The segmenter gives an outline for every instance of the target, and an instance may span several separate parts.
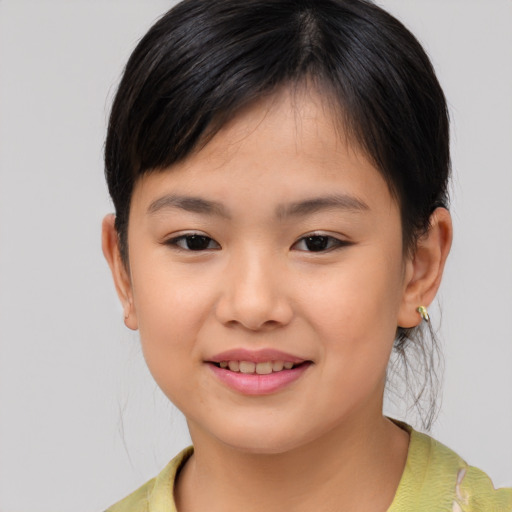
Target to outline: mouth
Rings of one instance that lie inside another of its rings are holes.
[[[308,360],[278,351],[271,349],[258,351],[236,350],[228,351],[213,357],[209,360],[205,361],[211,369],[217,380],[232,390],[245,395],[267,395],[279,392],[301,379],[313,362]]]
[[[227,360],[216,363],[217,362],[212,362],[216,367],[237,373],[247,374],[268,375],[294,369],[309,362],[309,361],[296,362],[279,360],[272,360],[260,362],[247,361],[243,360]]]

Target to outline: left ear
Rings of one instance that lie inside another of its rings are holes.
[[[453,232],[451,217],[447,209],[439,207],[433,212],[430,219],[430,226],[427,233],[418,239],[414,253],[406,263],[404,291],[398,317],[398,326],[408,328],[416,326],[422,321],[417,309],[420,306],[429,306],[434,299],[440,285],[446,260],[451,247]]]

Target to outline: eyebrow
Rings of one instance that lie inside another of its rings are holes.
[[[221,203],[196,197],[169,194],[157,199],[150,204],[147,211],[149,214],[153,214],[164,209],[180,209],[194,213],[220,216],[226,218],[230,217],[226,209]]]
[[[357,212],[365,211],[369,210],[369,206],[363,201],[353,196],[346,194],[337,194],[312,198],[286,204],[279,205],[276,210],[276,216],[280,219],[291,217],[304,216],[326,210],[341,210]],[[147,213],[154,214],[165,209],[180,209],[194,213],[219,216],[225,218],[232,218],[225,206],[218,202],[196,197],[170,194],[159,198],[152,202],[148,208]]]
[[[368,211],[370,208],[365,202],[358,198],[347,194],[335,194],[313,198],[295,202],[285,205],[279,206],[277,210],[277,217],[282,218],[296,216],[304,216],[326,210],[337,210],[339,209],[347,211],[358,212]]]

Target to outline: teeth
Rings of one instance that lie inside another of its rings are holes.
[[[284,362],[282,361],[274,361],[272,365],[272,370],[275,372],[281,371],[282,370],[284,366]]]
[[[227,369],[234,372],[240,372],[246,374],[252,374],[267,375],[275,372],[279,372],[286,368],[288,370],[294,368],[294,363],[281,361],[269,361],[257,363],[246,361],[223,361],[219,363],[220,368]]]
[[[239,370],[239,362],[237,361],[229,361],[228,364],[229,369],[234,372],[238,372]]]
[[[247,374],[254,373],[256,368],[256,364],[252,362],[242,361],[240,361],[239,366],[240,372],[243,373]]]
[[[256,366],[256,373],[261,375],[270,374],[272,373],[273,367],[272,362],[263,362],[261,363],[257,363]]]

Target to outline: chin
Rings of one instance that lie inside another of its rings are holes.
[[[252,425],[245,424],[236,427],[232,425],[229,429],[223,429],[214,433],[213,434],[218,441],[234,450],[244,453],[258,455],[277,455],[291,452],[300,448],[306,446],[322,437],[322,433],[316,431],[299,431],[296,424],[292,425],[265,425],[261,423]]]
[[[294,441],[290,439],[290,436],[277,437],[270,439],[263,436],[256,439],[247,439],[247,435],[242,439],[235,439],[231,438],[226,444],[231,448],[242,453],[257,455],[278,455],[292,451],[303,444],[299,441]]]

